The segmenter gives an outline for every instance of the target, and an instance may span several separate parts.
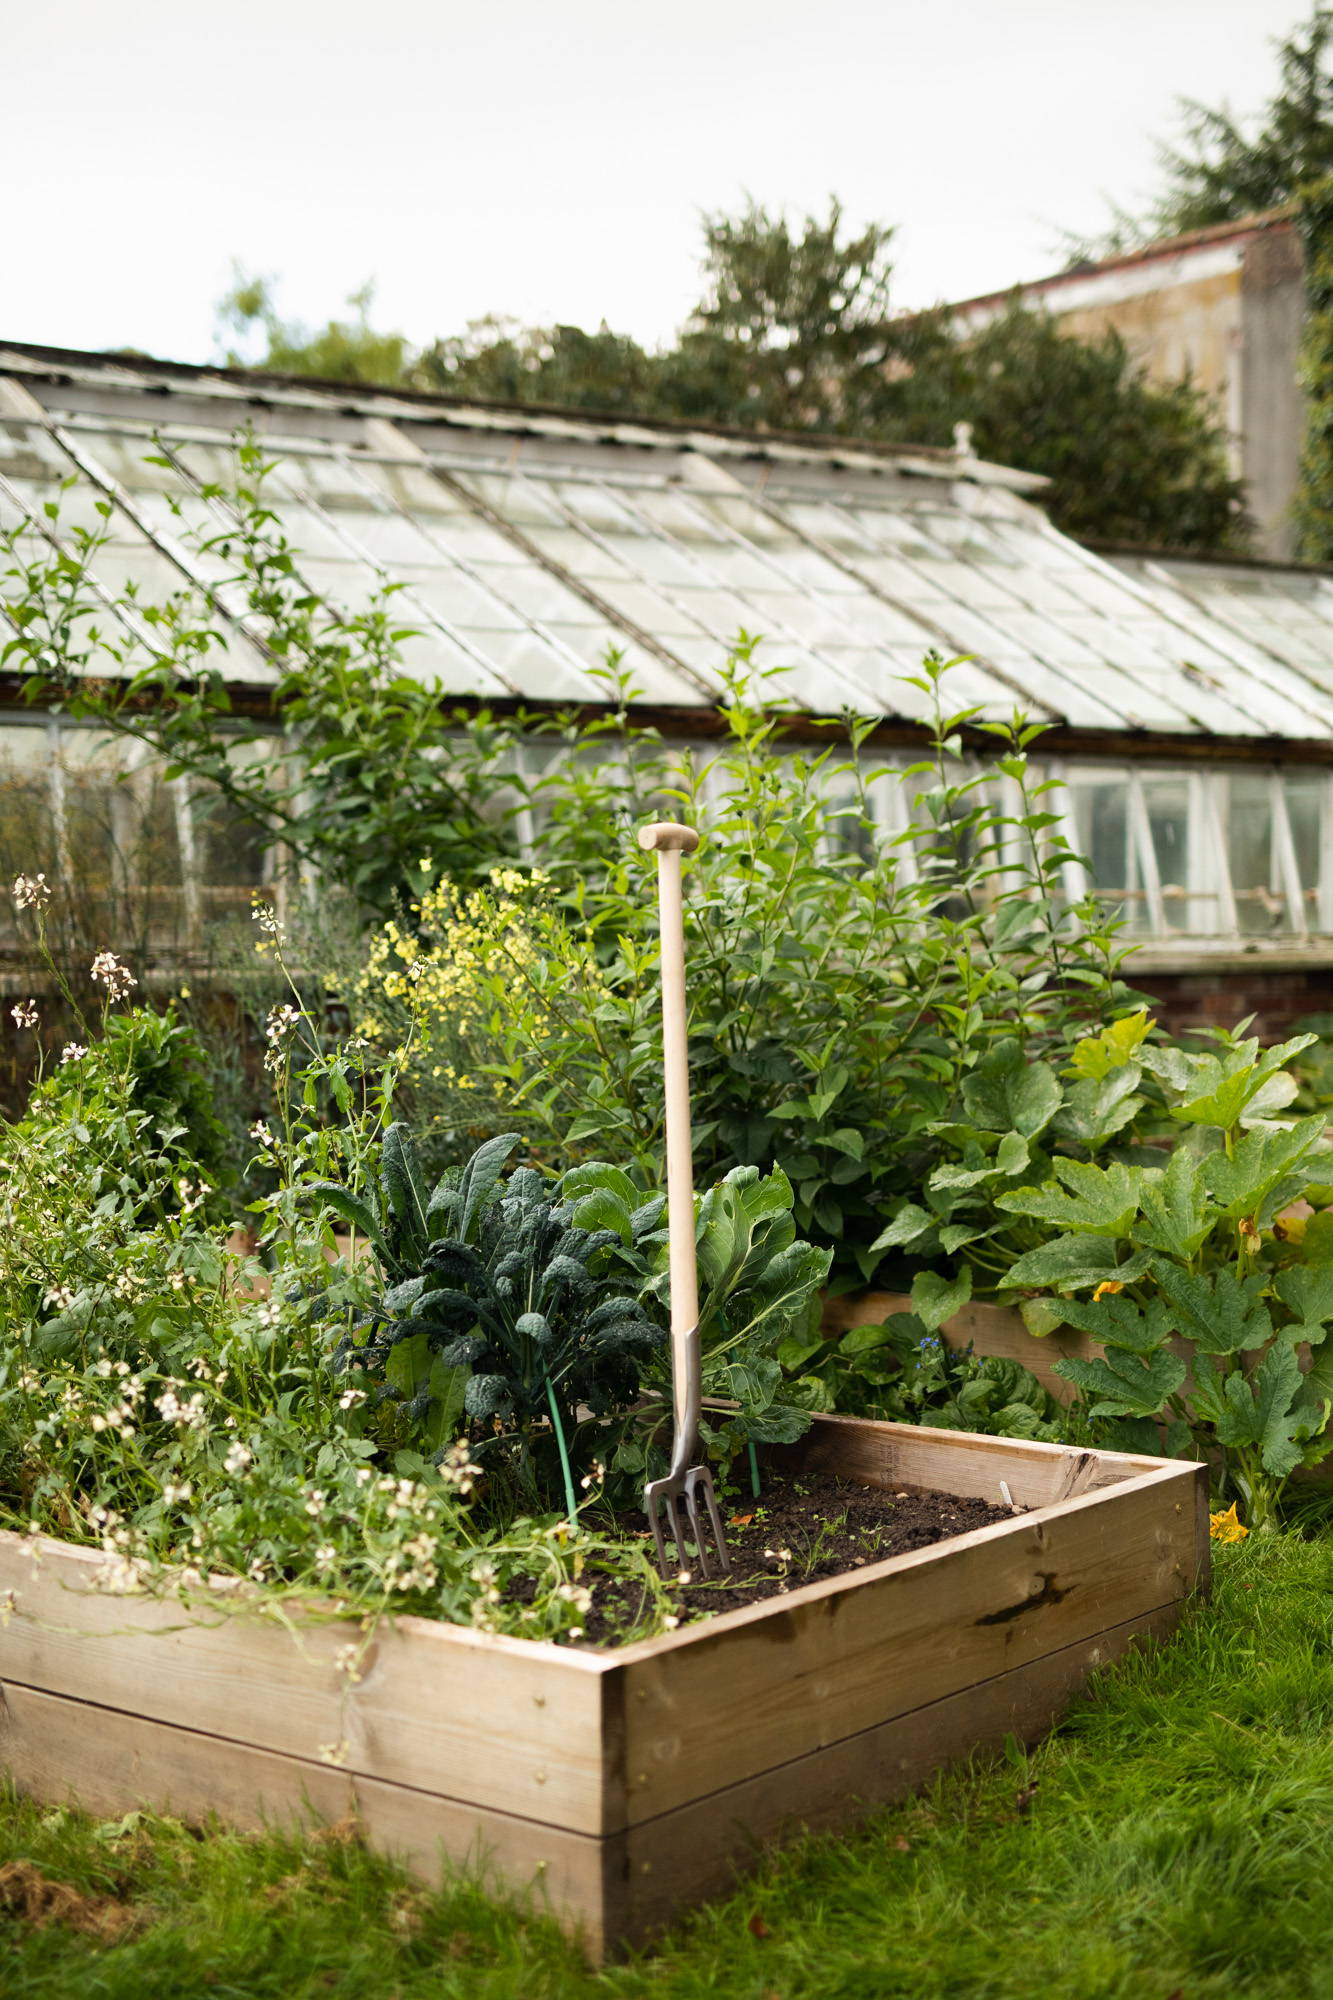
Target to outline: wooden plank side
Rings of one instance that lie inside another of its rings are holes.
[[[833,1578],[671,1636],[674,1644],[627,1649],[616,1665],[623,1678],[628,1816],[631,1825],[758,1774],[776,1762],[814,1751],[1151,1611],[1193,1589],[1200,1571],[1196,1482],[1207,1479],[1204,1467],[1173,1466],[868,1569],[854,1581]]]
[[[301,1618],[290,1627],[244,1610],[235,1592],[203,1593],[204,1602],[109,1594],[96,1586],[106,1571],[98,1550],[0,1533],[0,1597],[12,1590],[15,1606],[0,1634],[0,1678],[160,1720],[318,1762],[321,1744],[345,1745],[346,1767],[359,1775],[408,1784],[420,1783],[423,1771],[447,1774],[448,1790],[485,1808],[553,1820],[590,1835],[613,1829],[622,1789],[609,1778],[602,1753],[603,1660],[564,1647],[493,1637],[415,1617],[383,1622],[367,1640],[353,1621]]]
[[[1164,1460],[1122,1453],[1082,1450],[1064,1445],[820,1414],[798,1444],[780,1449],[782,1462],[801,1464],[885,1489],[934,1489],[1003,1504],[999,1481],[1005,1481],[1016,1504],[1032,1509],[1156,1470]]]
[[[603,1946],[604,1890],[609,1871],[617,1904],[624,1875],[623,1836],[608,1841],[285,1755],[219,1739],[206,1733],[40,1692],[11,1682],[0,1685],[0,1756],[21,1792],[44,1802],[73,1804],[104,1818],[145,1806],[196,1823],[212,1815],[243,1830],[270,1826],[302,1829],[356,1815],[371,1847],[391,1855],[432,1886],[441,1880],[442,1862],[473,1868],[521,1889],[532,1885],[569,1927],[582,1927],[589,1950],[599,1954]]]
[[[633,1828],[628,1836],[627,1942],[641,1943],[700,1900],[729,1892],[737,1872],[753,1861],[761,1847],[805,1829],[827,1830],[850,1826],[875,1807],[910,1795],[945,1765],[1001,1746],[1008,1735],[1033,1743],[1051,1727],[1093,1671],[1116,1660],[1139,1638],[1166,1638],[1179,1619],[1182,1602],[1176,1600],[841,1742],[768,1770],[741,1784],[694,1801]]]

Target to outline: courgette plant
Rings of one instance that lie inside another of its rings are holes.
[[[1047,1328],[1070,1324],[1104,1344],[1104,1359],[1059,1361],[1055,1369],[1078,1387],[1091,1420],[1128,1449],[1192,1451],[1215,1462],[1222,1485],[1242,1497],[1252,1526],[1271,1526],[1283,1488],[1294,1470],[1326,1456],[1333,1401],[1333,1250],[1328,1231],[1282,1215],[1298,1198],[1333,1199],[1324,1116],[1281,1120],[1297,1089],[1285,1065],[1310,1043],[1304,1036],[1267,1050],[1219,1031],[1214,1052],[1143,1046],[1118,1065],[1122,1088],[1145,1070],[1157,1080],[1178,1136],[1171,1153],[1099,1163],[1056,1158],[1050,1179],[997,1196],[999,1210],[1041,1225],[1046,1240],[1017,1259],[1001,1280],[1004,1291],[1030,1294],[1029,1317]]]

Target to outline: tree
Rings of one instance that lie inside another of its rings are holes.
[[[1305,258],[1306,317],[1298,373],[1308,396],[1299,486],[1293,508],[1297,553],[1304,561],[1333,561],[1333,174],[1302,188],[1295,203]]]
[[[904,315],[891,307],[890,227],[874,224],[844,239],[842,206],[833,198],[826,220],[807,215],[800,231],[752,202],[738,218],[717,214],[704,218],[706,292],[671,355],[664,358],[661,399],[666,413],[760,429],[876,434],[892,401],[890,376],[941,350],[946,337],[938,315]]]
[[[296,321],[283,320],[276,307],[272,278],[248,275],[237,266],[232,287],[215,308],[219,335],[232,333],[244,339],[262,336],[263,351],[245,356],[228,348],[225,360],[233,367],[253,366],[274,372],[336,380],[360,381],[388,387],[402,385],[413,355],[404,334],[376,332],[369,320],[374,288],[370,280],[347,297],[354,316],[349,320],[330,319],[322,329],[313,330]]]
[[[1328,63],[1333,46],[1333,10],[1316,5],[1307,21],[1278,42],[1279,86],[1252,137],[1225,108],[1214,109],[1186,99],[1181,106],[1185,128],[1181,145],[1162,148],[1161,160],[1168,184],[1152,215],[1155,234],[1176,234],[1290,203],[1300,187],[1333,171],[1333,74]]]
[[[604,322],[594,334],[572,325],[526,329],[511,321],[491,318],[472,323],[463,335],[440,339],[413,359],[406,372],[411,386],[447,394],[506,402],[539,403],[624,414],[642,413],[656,403],[658,361],[629,336],[614,333]]]
[[[1301,188],[1333,171],[1333,9],[1316,5],[1307,20],[1275,43],[1279,71],[1277,91],[1257,119],[1239,120],[1226,106],[1211,107],[1191,99],[1180,100],[1178,109],[1183,129],[1178,143],[1160,145],[1157,156],[1166,185],[1142,217],[1116,207],[1112,228],[1096,239],[1070,241],[1071,261],[1078,262],[1123,252],[1142,243],[1229,221],[1291,203]]]
[[[352,327],[335,320],[304,344],[276,314],[263,281],[247,281],[225,302],[233,324],[262,327],[268,340],[266,365],[481,398],[762,430],[848,435],[894,442],[949,445],[958,420],[970,421],[980,453],[1052,477],[1050,512],[1060,525],[1085,536],[1204,549],[1239,546],[1245,539],[1240,489],[1227,470],[1225,432],[1205,399],[1187,384],[1153,385],[1113,334],[1091,345],[1060,333],[1050,319],[1014,308],[978,335],[956,327],[944,311],[904,314],[892,307],[891,229],[879,224],[848,232],[835,199],[826,213],[795,226],[751,202],[737,217],[705,218],[704,296],[673,345],[655,354],[603,324],[593,334],[569,325],[537,330],[490,318],[417,354],[397,335],[377,335],[368,324],[369,292],[353,297],[360,316]]]
[[[1207,551],[1245,546],[1243,486],[1229,471],[1225,434],[1206,396],[1187,381],[1164,385],[1150,381],[1114,330],[1094,342],[1070,338],[1047,316],[1015,305],[973,337],[955,344],[946,373],[938,364],[900,382],[900,434],[927,442],[947,442],[945,426],[960,417],[972,422],[974,448],[981,457],[1046,474],[1053,482],[1047,509],[1060,528],[1077,537]]]

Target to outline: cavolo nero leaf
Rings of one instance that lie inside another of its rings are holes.
[[[322,1206],[332,1211],[373,1244],[382,1261],[381,1240],[378,1220],[368,1204],[337,1183],[318,1182],[310,1185],[309,1194],[320,1197]]]
[[[508,1133],[495,1136],[478,1147],[468,1162],[459,1181],[457,1217],[454,1233],[465,1242],[471,1241],[484,1208],[498,1184],[508,1159],[520,1142],[520,1135]]]

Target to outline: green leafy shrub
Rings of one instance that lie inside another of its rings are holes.
[[[901,1200],[873,1248],[937,1267],[964,1264],[976,1289],[1007,1284],[1016,1265],[1022,1266],[1019,1282],[1041,1283],[1067,1250],[1053,1242],[1049,1219],[1005,1199],[1029,1176],[1047,1177],[1099,1159],[1115,1162],[1158,1157],[1144,1148],[1170,1122],[1142,1051],[1154,1024],[1141,1009],[1076,1042],[1063,1069],[1032,1054],[1016,1036],[997,1040],[964,1077],[947,1114],[933,1130],[940,1156],[914,1195]],[[1033,1331],[1049,1331],[1038,1312],[1032,1313]]]
[[[102,1190],[141,1195],[141,1215],[161,1218],[173,1202],[185,1201],[219,1224],[230,1215],[230,1145],[228,1133],[214,1113],[207,1054],[194,1028],[180,1020],[171,1006],[163,1013],[141,1007],[105,1017],[99,1038],[85,1046],[68,1044],[62,1062],[37,1082],[12,1142],[39,1149],[67,1129],[86,1150]]]
[[[730,668],[724,750],[694,764],[615,717],[592,731],[570,724],[557,763],[532,789],[540,870],[527,878],[509,869],[498,886],[418,899],[419,940],[395,919],[370,949],[382,977],[364,993],[361,1031],[391,1048],[415,1034],[412,1079],[425,1107],[437,1067],[451,1087],[466,1079],[473,1117],[505,1114],[539,1152],[558,1161],[587,1146],[615,1152],[645,1189],[660,1181],[662,1134],[656,907],[649,861],[630,840],[606,835],[668,808],[698,821],[704,838],[687,872],[688,1003],[697,1179],[711,1182],[740,1165],[788,1172],[798,1230],[833,1251],[839,1284],[867,1283],[885,1254],[883,1219],[948,1150],[943,1132],[965,1081],[1001,1040],[1015,1043],[1018,1065],[1063,1058],[1088,1025],[1132,1003],[1117,977],[1118,948],[1092,909],[1069,910],[1059,876],[1067,854],[1026,758],[1036,730],[993,727],[994,766],[967,767],[960,732],[976,718],[941,707],[942,662],[930,661],[916,684],[937,704],[932,755],[899,777],[916,803],[912,855],[875,822],[863,761],[834,749],[814,755],[787,747],[747,645]],[[1018,789],[1023,809],[1007,814],[993,796],[997,776]],[[859,753],[871,724],[851,723],[852,745]]]

